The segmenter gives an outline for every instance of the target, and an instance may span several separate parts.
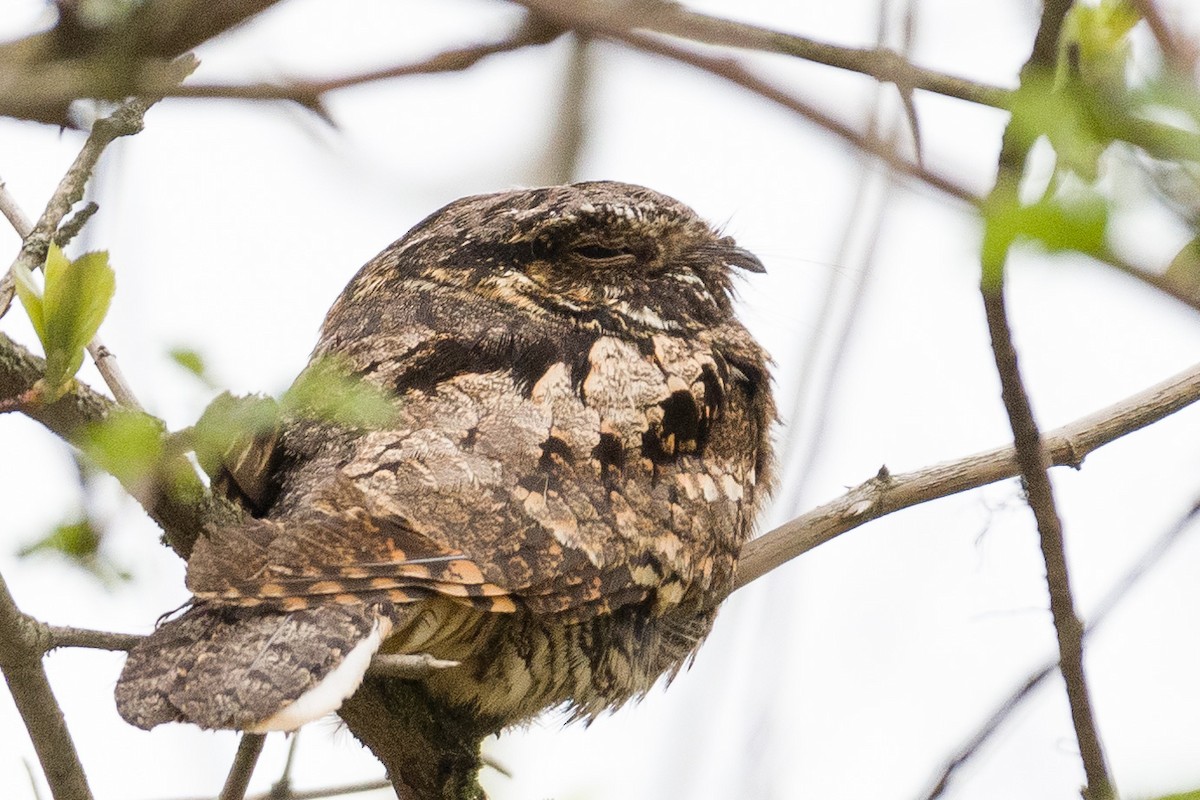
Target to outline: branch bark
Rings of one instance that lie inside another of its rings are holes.
[[[1052,659],[1020,683],[997,707],[958,751],[948,760],[925,795],[923,800],[935,800],[943,794],[959,768],[979,752],[1016,708],[1030,696],[1034,690],[1059,669],[1059,661]],[[1196,502],[1180,520],[1152,543],[1142,555],[1106,593],[1091,615],[1091,622],[1084,631],[1084,637],[1091,636],[1100,628],[1127,593],[1167,554],[1200,515],[1200,502]]]
[[[83,768],[42,664],[44,648],[39,640],[40,626],[21,612],[9,592],[5,580],[0,575],[0,666],[11,694],[28,732],[54,800],[92,800]]]
[[[243,733],[239,741],[239,745],[230,771],[217,800],[243,800],[265,741],[265,734]]]
[[[1035,519],[1045,566],[1050,608],[1059,649],[1059,661],[1086,779],[1085,800],[1116,800],[1117,792],[1109,771],[1094,713],[1084,664],[1083,627],[1075,609],[1065,549],[1065,538],[1048,471],[1049,465],[1021,374],[1007,316],[1004,292],[1006,264],[1012,241],[985,229],[981,263],[982,270],[981,293],[1004,405],[1013,434],[1016,459],[1026,491],[1027,502]],[[1019,187],[1034,140],[1011,121],[1003,135],[995,185],[988,201],[999,208],[1020,207]],[[1022,85],[1039,79],[1055,67],[1061,30],[1073,0],[1046,0],[1032,52],[1021,72]]]
[[[747,543],[742,549],[736,588],[741,588],[786,562],[854,528],[895,511],[1021,475],[1014,447],[1006,446],[901,475],[892,475],[884,466],[877,475],[837,499],[816,508]],[[1125,435],[1152,424],[1200,400],[1200,363],[1143,391],[1048,433],[1041,442],[1050,465],[1079,468],[1087,454]]]
[[[171,482],[143,482],[125,487],[163,531],[165,542],[182,558],[187,558],[196,539],[206,525],[230,524],[241,518],[242,511],[227,500],[212,496],[182,454],[164,470],[172,476]],[[25,414],[41,423],[65,441],[78,447],[82,444],[89,425],[103,420],[118,407],[115,402],[77,381],[75,387],[54,403],[37,405],[23,410]],[[45,362],[0,332],[0,399],[16,397],[28,391],[45,372]]]

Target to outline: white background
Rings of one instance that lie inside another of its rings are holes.
[[[1055,652],[1036,534],[1014,481],[895,514],[841,537],[733,596],[693,667],[669,688],[591,725],[564,727],[553,715],[486,745],[514,776],[484,770],[493,798],[917,798],[949,756],[1008,692]],[[214,394],[168,359],[173,345],[202,351],[222,387],[238,393],[282,391],[304,364],[327,306],[359,266],[429,212],[460,195],[544,182],[569,48],[563,42],[491,59],[462,74],[404,79],[335,93],[327,102],[337,129],[288,104],[169,100],[148,113],[146,131],[105,154],[85,247],[109,249],[119,279],[116,299],[102,333],[146,407],[176,428],[193,422]],[[888,467],[898,473],[1005,443],[1008,434],[977,293],[979,227],[959,206],[913,184],[887,187],[879,167],[868,167],[867,209],[884,209],[869,278],[860,274],[862,246],[839,248],[865,167],[853,152],[786,112],[686,67],[601,44],[591,50],[594,80],[584,101],[588,129],[576,178],[640,182],[685,201],[762,257],[770,272],[743,282],[742,314],[777,361],[786,477],[764,530]],[[1197,315],[1088,260],[1021,252],[1012,263],[1010,302],[1024,372],[1040,423],[1056,427],[1186,368],[1200,352]],[[1135,798],[1200,787],[1200,690],[1197,685],[1200,539],[1185,538],[1090,642],[1088,662],[1101,729],[1121,792]],[[136,579],[111,590],[50,558],[17,559],[14,552],[76,513],[83,500],[69,451],[38,425],[12,413],[0,417],[0,567],[22,609],[49,622],[141,633],[186,598],[182,567],[133,502],[107,483],[89,501],[108,522],[107,552]],[[519,8],[494,1],[291,0],[202,50],[198,82],[337,75],[419,59],[451,46],[493,39],[519,18]],[[1090,455],[1081,472],[1055,471],[1079,607],[1085,615],[1131,562],[1190,505],[1200,483],[1200,410],[1190,409]],[[98,799],[215,796],[237,739],[173,725],[145,734],[119,720],[110,697],[122,656],[74,649],[50,655],[47,667]],[[957,777],[946,796],[958,798],[1073,798],[1083,780],[1060,681],[1050,681]],[[923,0],[912,57],[923,65],[1010,87],[1028,53],[1039,11],[1032,2]],[[917,93],[928,162],[979,193],[989,189],[1005,115],[955,100]],[[83,140],[79,133],[0,119],[0,178],[35,218]],[[838,3],[713,2],[692,7],[845,45],[872,46],[879,16],[875,0]],[[744,55],[756,69],[861,125],[874,97],[871,80],[787,58]],[[293,780],[300,789],[382,775],[382,769],[333,719],[303,731]],[[814,418],[824,381],[797,399],[806,347],[817,336],[827,365],[835,330],[818,324],[830,281],[839,325],[849,297],[862,290],[862,306],[822,422]],[[1151,267],[1164,265],[1189,237],[1185,229],[1141,210],[1133,190],[1122,247]],[[37,763],[9,696],[0,692],[0,798],[34,798],[23,762]],[[48,23],[37,0],[0,0],[0,36],[13,38]],[[251,790],[262,791],[279,775],[287,742],[271,736]],[[1181,0],[1162,4],[1195,40],[1200,16]],[[30,345],[34,340],[19,308],[0,327]],[[799,467],[816,429],[823,444],[809,468]],[[0,253],[16,254],[16,234],[0,229]],[[883,118],[895,119],[894,93],[884,91]],[[90,365],[80,377],[101,386]]]

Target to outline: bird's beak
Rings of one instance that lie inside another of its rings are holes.
[[[747,271],[757,273],[765,273],[766,269],[759,258],[749,251],[739,247],[734,246],[725,249],[723,256],[726,264],[730,266],[735,266]]]

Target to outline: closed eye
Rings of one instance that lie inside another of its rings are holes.
[[[586,259],[599,261],[617,259],[624,257],[633,255],[630,251],[593,244],[587,244],[574,247],[572,252]]]

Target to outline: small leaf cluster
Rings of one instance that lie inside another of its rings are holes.
[[[46,371],[38,386],[41,398],[48,402],[58,399],[69,389],[76,373],[82,364],[84,350],[95,335],[109,308],[115,289],[115,277],[106,252],[91,252],[73,260],[67,258],[58,245],[51,243],[48,248],[45,266],[44,290],[40,291],[30,270],[19,262],[14,268],[16,291],[32,323],[46,356]]]

